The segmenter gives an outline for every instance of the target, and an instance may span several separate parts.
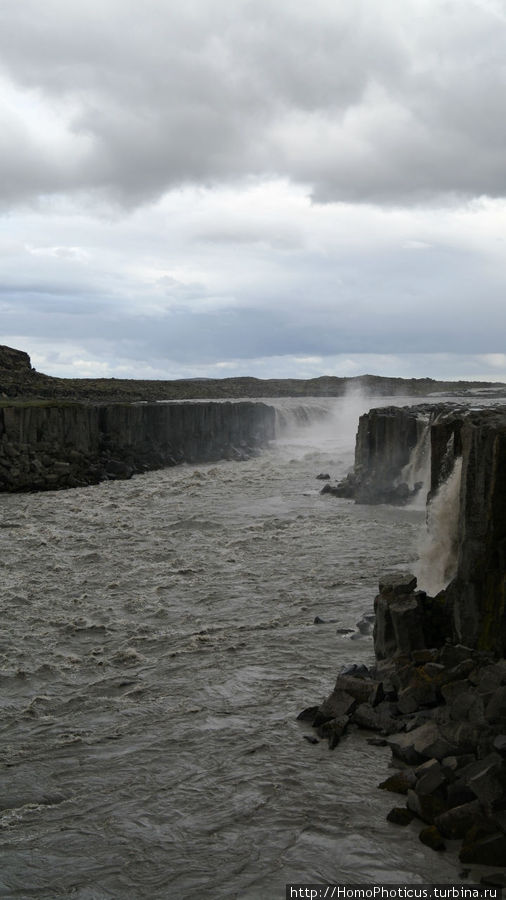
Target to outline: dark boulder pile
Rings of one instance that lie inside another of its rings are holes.
[[[490,653],[449,642],[440,629],[443,645],[437,646],[437,631],[426,612],[430,598],[415,590],[416,582],[413,575],[382,578],[376,602],[375,646],[377,661],[373,668],[349,667],[339,674],[332,692],[322,705],[305,709],[298,718],[310,723],[320,738],[328,740],[330,748],[335,748],[348,728],[354,726],[379,734],[371,742],[389,745],[392,753],[392,766],[397,770],[379,786],[404,796],[406,803],[394,807],[387,817],[389,821],[404,825],[417,818],[422,822],[419,840],[436,850],[445,850],[445,840],[461,840],[460,859],[463,863],[501,866],[506,864],[506,660],[494,658]],[[433,646],[427,646],[427,637],[435,639]]]

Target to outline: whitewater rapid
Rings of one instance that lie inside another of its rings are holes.
[[[285,882],[459,882],[456,856],[437,857],[419,842],[415,823],[402,831],[384,820],[399,798],[375,788],[386,773],[390,751],[366,744],[367,735],[351,732],[332,753],[324,741],[312,746],[303,737],[310,732],[295,720],[301,708],[321,702],[331,690],[338,669],[350,662],[373,662],[372,639],[355,628],[362,615],[370,613],[380,573],[410,565],[424,513],[412,508],[367,507],[320,494],[319,472],[341,478],[352,464],[354,435],[362,401],[325,401],[328,417],[291,415],[288,403],[281,410],[284,432],[272,447],[250,461],[179,467],[71,491],[3,496],[0,535],[3,634],[0,647],[1,715],[1,898],[110,898],[282,898]]]

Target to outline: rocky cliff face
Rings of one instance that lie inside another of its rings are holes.
[[[470,646],[506,656],[506,410],[502,412],[491,411],[469,414],[462,422],[460,433],[462,456],[462,473],[458,533],[458,554],[457,573],[447,592],[452,603],[455,634],[460,641]]]
[[[354,498],[358,503],[388,503],[399,504],[406,503],[420,487],[410,486],[402,477],[403,470],[409,465],[410,459],[422,436],[433,407],[420,405],[416,407],[388,407],[371,410],[360,417],[356,439],[354,468],[344,481],[335,487],[327,486],[324,491],[338,496]]]
[[[95,483],[105,478],[126,478],[137,472],[183,462],[213,461],[224,458],[242,459],[268,443],[274,437],[275,413],[273,408],[261,403],[245,402],[232,403],[192,402],[168,404],[117,404],[98,406],[75,403],[24,404],[0,408],[0,491],[45,490]]]
[[[419,818],[421,842],[437,851],[445,850],[446,841],[462,840],[459,858],[465,864],[503,867],[506,856],[506,512],[506,407],[481,411],[451,407],[432,409],[424,426],[430,442],[429,503],[434,511],[460,471],[460,492],[451,495],[458,507],[457,532],[458,554],[456,574],[446,589],[433,597],[418,589],[415,576],[397,572],[381,577],[375,603],[374,644],[377,664],[369,670],[361,665],[347,666],[338,674],[334,690],[321,705],[306,708],[298,718],[311,724],[319,737],[335,748],[351,723],[382,736],[369,742],[390,745],[395,772],[378,787],[405,796],[406,805],[394,807],[387,815],[388,822],[405,825]],[[423,432],[412,449],[406,469],[406,453],[413,441],[413,421],[418,408],[406,408],[393,417],[390,410],[372,410],[361,422],[357,439],[356,471],[346,483],[363,503],[370,492],[374,502],[392,490],[407,473],[424,441]],[[504,884],[504,873],[491,875],[490,884]],[[397,436],[401,443],[397,456],[390,442]]]
[[[359,503],[404,502],[417,491],[402,480],[426,429],[430,444],[430,470],[427,486],[429,500],[449,477],[457,458],[463,458],[457,528],[458,561],[456,575],[444,593],[450,631],[443,635],[462,642],[469,646],[502,654],[506,653],[506,407],[475,410],[459,406],[437,405],[399,408],[375,409],[361,417],[357,434],[354,472],[341,484],[329,490],[341,496],[353,496]]]

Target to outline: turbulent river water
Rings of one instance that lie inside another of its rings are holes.
[[[316,401],[297,416],[287,402],[280,411],[281,434],[268,450],[250,461],[179,467],[71,491],[2,496],[0,539],[2,634],[0,646],[1,718],[1,898],[133,898],[283,898],[285,882],[457,882],[459,869],[455,854],[437,855],[419,842],[415,824],[404,830],[385,822],[385,814],[399,799],[375,788],[387,773],[390,751],[367,744],[365,733],[351,732],[332,753],[324,741],[313,746],[303,738],[310,731],[295,720],[301,708],[321,702],[331,690],[338,669],[350,662],[372,663],[372,639],[355,628],[362,615],[371,612],[379,573],[408,566],[425,516],[419,509],[357,506],[353,502],[320,495],[319,472],[342,476],[351,464],[360,401]],[[328,622],[314,625],[316,615]]]

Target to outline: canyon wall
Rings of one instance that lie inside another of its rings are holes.
[[[275,410],[263,403],[241,401],[224,403],[208,402],[90,405],[74,402],[25,403],[0,407],[0,491],[47,490],[85,485],[109,478],[127,478],[137,472],[185,462],[207,462],[224,458],[237,459],[246,458],[274,438]]]
[[[323,489],[338,496],[351,497],[362,503],[406,503],[420,492],[426,492],[429,504],[434,501],[439,488],[446,483],[457,459],[463,460],[457,515],[457,560],[455,576],[440,595],[438,604],[417,600],[422,609],[438,610],[438,627],[447,622],[448,631],[439,636],[500,655],[506,654],[506,406],[477,410],[459,406],[437,404],[398,408],[373,409],[361,417],[357,435],[354,471],[338,486]],[[413,459],[427,437],[427,451],[430,455],[427,482],[411,487],[403,479]]]
[[[446,591],[452,604],[455,635],[462,643],[505,656],[506,650],[506,410],[501,412],[489,411],[478,414],[474,412],[463,418],[460,433],[462,456],[462,472],[458,532],[458,551],[457,574]]]
[[[434,407],[421,405],[414,407],[388,407],[372,409],[360,417],[356,439],[354,469],[338,486],[327,486],[324,490],[337,496],[353,498],[360,503],[406,503],[414,492],[402,478],[403,469],[408,465],[412,454],[421,439],[424,428]]]

